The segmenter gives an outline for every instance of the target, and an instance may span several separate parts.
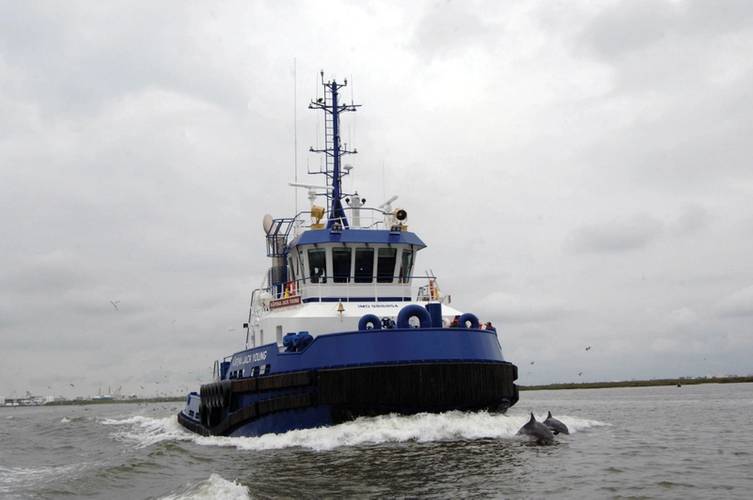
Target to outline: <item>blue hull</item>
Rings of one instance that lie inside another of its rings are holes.
[[[187,429],[207,435],[257,436],[261,434],[330,425],[366,415],[488,409],[503,411],[517,402],[516,367],[504,360],[495,332],[484,330],[424,328],[350,332],[318,337],[301,352],[279,352],[275,343],[236,353],[224,366],[220,381],[202,386],[202,393],[189,395],[186,408],[179,414],[179,420]]]

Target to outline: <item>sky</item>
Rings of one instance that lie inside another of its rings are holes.
[[[520,384],[753,373],[753,4],[747,1],[622,1],[216,2],[2,2],[0,10],[0,398],[31,392],[71,397],[121,389],[123,394],[174,394],[209,380],[213,360],[242,349],[251,290],[260,284],[266,265],[262,215],[292,216],[297,196],[286,184],[294,179],[296,155],[299,181],[322,182],[303,173],[320,160],[306,151],[321,142],[320,115],[307,109],[308,100],[320,94],[318,75],[350,81],[344,95],[364,106],[343,119],[344,139],[359,150],[345,184],[376,206],[395,194],[408,213],[410,226],[429,246],[419,254],[416,272],[433,271],[454,305],[498,326],[504,355],[520,367]]]

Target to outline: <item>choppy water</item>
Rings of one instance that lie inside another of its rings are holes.
[[[749,498],[753,489],[753,384],[672,387],[523,392],[519,403],[507,416],[454,412],[440,415],[392,416],[363,419],[334,427],[249,438],[198,437],[181,429],[174,417],[180,405],[101,405],[82,407],[0,408],[0,498],[213,498],[426,496],[441,497],[545,497],[549,496],[595,498],[626,496],[674,498]],[[542,418],[550,408],[574,433],[559,437],[553,446],[537,446],[515,435],[530,409]]]

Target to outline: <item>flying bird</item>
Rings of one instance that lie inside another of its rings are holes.
[[[68,384],[72,387],[74,387],[76,386],[72,383]]]
[[[119,311],[118,305],[120,302],[120,300],[114,300],[116,301],[111,300],[110,302],[116,311]]]
[[[591,346],[589,345],[590,346],[586,346],[585,351],[589,351],[591,350]]]
[[[578,372],[578,376],[582,376],[582,372],[583,374],[582,370],[581,372]]]
[[[534,365],[535,363],[535,361],[531,361],[530,364],[530,365]]]

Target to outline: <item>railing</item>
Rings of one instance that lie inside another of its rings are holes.
[[[401,277],[393,275],[390,282],[379,282],[377,277],[366,283],[359,283],[355,281],[355,276],[338,276],[337,279],[347,279],[347,282],[334,282],[333,276],[329,275],[318,278],[327,282],[312,283],[310,279],[291,280],[281,285],[257,289],[252,292],[251,310],[266,311],[279,307],[312,301],[319,302],[324,300],[353,301],[365,300],[370,301],[376,301],[388,299],[399,300],[404,300],[408,299],[420,302],[439,301],[449,304],[450,296],[442,293],[438,286],[436,276],[430,275]],[[416,287],[416,293],[413,287],[419,283],[426,283]]]
[[[355,208],[351,207],[344,207],[343,209],[350,229],[389,229],[392,224],[392,213],[383,211],[379,209],[366,207]],[[327,226],[329,211],[326,211],[317,225],[310,211],[300,211],[295,217],[288,219],[280,219],[287,227],[291,227],[294,234],[296,235],[303,231],[313,229],[321,229]],[[345,220],[341,218],[334,218],[335,222],[339,224],[342,229],[345,225]]]

